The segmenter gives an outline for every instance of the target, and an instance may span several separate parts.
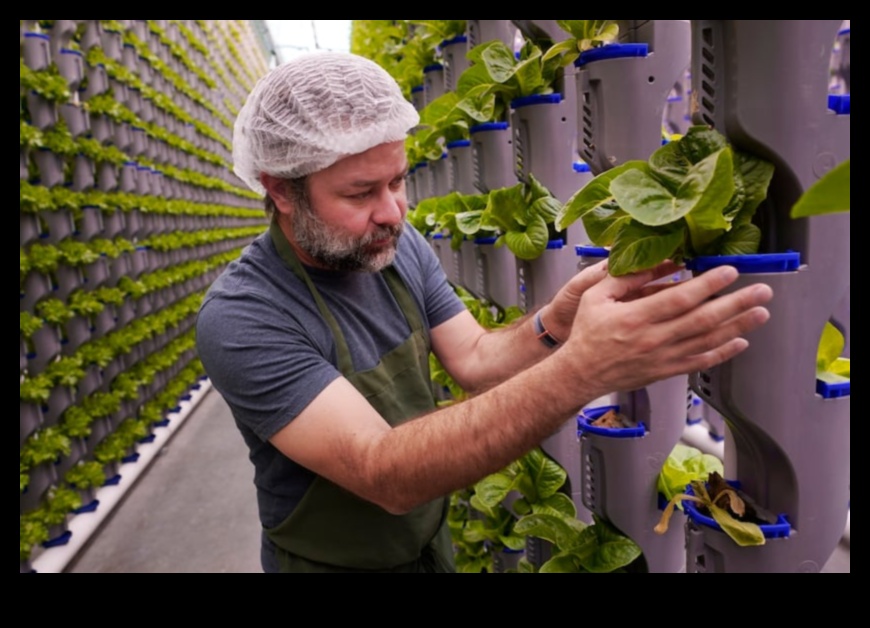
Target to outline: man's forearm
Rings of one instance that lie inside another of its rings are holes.
[[[463,384],[469,393],[477,394],[503,382],[552,354],[558,347],[551,348],[541,341],[535,328],[534,313],[524,317],[508,327],[492,330],[480,337],[469,353],[464,369],[468,374]],[[546,307],[541,313],[546,318]]]
[[[552,389],[551,382],[566,380],[566,373],[573,368],[565,357],[554,354],[505,382],[461,403],[452,405],[402,425],[386,433],[370,454],[372,486],[377,486],[378,504],[392,512],[404,512],[422,503],[470,485],[485,476],[500,470],[538,444],[576,414],[582,406],[598,396],[597,392],[579,382],[570,389]]]

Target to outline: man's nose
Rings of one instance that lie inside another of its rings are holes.
[[[373,222],[380,225],[395,225],[400,223],[405,219],[406,205],[404,190],[396,191],[386,189],[378,200],[378,205],[373,213],[372,218]]]

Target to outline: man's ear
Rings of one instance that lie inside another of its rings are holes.
[[[289,200],[286,190],[286,184],[284,179],[264,173],[260,173],[260,181],[267,193],[271,198],[276,209],[280,213],[286,215],[292,213],[292,204]]]

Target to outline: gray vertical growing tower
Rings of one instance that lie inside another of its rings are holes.
[[[681,20],[624,20],[619,22],[621,43],[589,50],[583,53],[575,64],[581,69],[577,77],[579,106],[578,145],[581,157],[588,163],[594,173],[598,174],[626,161],[637,159],[646,160],[661,144],[662,120],[668,95],[673,86],[680,81],[689,62],[690,24]]]
[[[798,251],[801,265],[793,270],[740,276],[737,286],[762,281],[774,287],[770,322],[750,336],[749,349],[724,365],[692,376],[693,389],[725,417],[733,437],[726,440],[726,474],[764,508],[788,520],[788,538],[768,538],[764,546],[741,549],[720,531],[692,521],[688,525],[688,570],[696,572],[816,572],[827,562],[843,533],[848,513],[850,470],[850,398],[847,390],[832,392],[816,381],[816,352],[823,327],[850,292],[850,214],[835,214],[792,221],[788,211],[800,195],[825,172],[850,156],[850,116],[828,109],[828,64],[841,20],[727,21],[693,21],[693,84],[695,121],[713,125],[737,147],[772,161],[776,169],[767,200],[759,210],[764,252]]]
[[[620,21],[620,43],[583,52],[577,62],[577,142],[580,154],[596,175],[630,160],[646,160],[661,146],[663,117],[669,91],[684,75],[690,60],[690,26],[688,22],[675,20],[632,21]],[[675,525],[663,538],[652,531],[660,516],[656,486],[657,477],[667,457],[679,440],[685,425],[688,379],[684,376],[660,381],[643,389],[619,394],[616,399],[620,411],[638,426],[637,430],[592,430],[581,417],[582,500],[585,507],[611,523],[636,542],[642,548],[647,567],[652,572],[679,572],[685,567],[683,534]],[[581,255],[581,264],[592,262]]]

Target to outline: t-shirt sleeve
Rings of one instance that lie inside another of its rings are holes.
[[[197,348],[207,374],[215,387],[227,401],[237,421],[248,427],[264,442],[272,437],[308,406],[341,373],[323,356],[322,351],[303,329],[299,321],[266,299],[241,292],[244,296],[236,297],[224,295],[205,301],[197,319]]]
[[[409,225],[406,229],[411,235],[410,241],[419,265],[419,274],[426,314],[430,328],[434,328],[455,316],[466,309],[464,305],[449,282],[437,256],[423,236]]]

